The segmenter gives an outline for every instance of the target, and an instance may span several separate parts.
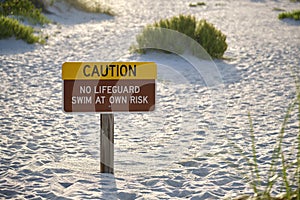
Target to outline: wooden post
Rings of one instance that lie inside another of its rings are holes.
[[[101,114],[100,117],[100,122],[101,126],[100,133],[100,172],[103,173],[114,173],[114,115],[112,114]]]

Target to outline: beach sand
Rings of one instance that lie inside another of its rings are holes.
[[[0,198],[9,199],[203,199],[218,199],[252,193],[247,177],[251,177],[248,165],[243,156],[233,148],[232,142],[243,149],[245,155],[251,156],[251,141],[248,114],[248,110],[251,114],[257,141],[257,157],[262,179],[265,180],[280,127],[289,104],[295,96],[295,85],[290,68],[300,68],[300,45],[299,22],[291,20],[277,20],[278,12],[271,10],[275,7],[291,10],[300,5],[286,0],[270,1],[253,1],[249,0],[237,1],[214,0],[206,2],[205,6],[189,7],[190,0],[169,1],[131,0],[104,1],[117,15],[113,17],[101,14],[87,14],[60,3],[48,9],[55,14],[46,15],[57,23],[42,27],[42,32],[50,36],[45,45],[29,45],[22,41],[13,39],[0,40],[0,74],[1,78],[0,91]],[[67,61],[152,61],[158,64],[157,94],[156,111],[149,113],[115,113],[115,175],[99,173],[99,114],[67,114],[62,111],[62,90],[61,65]],[[180,56],[158,52],[152,52],[140,55],[130,53],[129,48],[135,41],[135,37],[146,24],[179,14],[193,14],[199,19],[204,18],[211,22],[227,36],[228,49],[224,55],[229,59],[210,62],[220,73],[221,83],[213,87],[206,85],[205,80],[193,65]],[[293,112],[286,131],[283,146],[287,160],[294,161],[296,156],[295,143],[298,126],[296,112]],[[275,195],[281,192],[282,186],[278,182],[271,193]]]

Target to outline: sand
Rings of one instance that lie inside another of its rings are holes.
[[[248,115],[248,110],[253,118],[255,134],[257,139],[258,162],[263,180],[265,180],[280,127],[289,104],[295,96],[295,88],[291,68],[300,68],[300,46],[299,23],[292,20],[277,20],[278,12],[271,10],[275,7],[291,10],[300,5],[285,0],[271,1],[224,1],[220,0],[208,1],[204,7],[189,7],[190,1],[184,0],[172,1],[128,0],[103,1],[118,14],[113,17],[104,15],[84,13],[62,4],[57,4],[49,10],[55,13],[47,16],[58,23],[42,27],[42,32],[50,35],[46,45],[29,45],[22,41],[11,39],[0,41],[0,74],[1,78],[0,113],[0,198],[25,199],[217,199],[253,193],[249,184],[250,171],[245,158],[233,147],[232,142],[240,147],[245,155],[251,156],[251,142]],[[158,65],[157,96],[157,107],[154,113],[115,113],[115,175],[99,174],[99,114],[67,114],[62,111],[62,93],[61,64],[67,61],[155,61]],[[135,37],[145,25],[159,19],[179,14],[193,14],[199,19],[206,19],[227,35],[228,50],[225,55],[228,59],[205,63],[200,60],[201,66],[212,65],[219,72],[221,83],[214,85],[207,85],[205,79],[190,62],[177,55],[152,52],[142,55],[130,53],[128,49],[135,41]],[[286,157],[291,161],[295,160],[295,142],[298,126],[296,114],[294,111],[291,116],[283,143]],[[276,183],[272,192],[274,196],[282,191],[282,185]]]

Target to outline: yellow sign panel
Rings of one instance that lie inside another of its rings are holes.
[[[62,79],[65,80],[120,80],[120,79],[124,80],[151,79],[157,79],[157,65],[153,62],[67,62],[62,65]]]

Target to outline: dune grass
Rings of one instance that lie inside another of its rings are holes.
[[[254,193],[254,196],[245,195],[235,198],[235,200],[296,200],[300,200],[300,81],[295,75],[296,96],[292,103],[289,105],[282,123],[279,132],[276,144],[274,148],[271,162],[270,167],[267,173],[267,180],[265,181],[262,180],[260,174],[264,170],[259,168],[257,155],[256,140],[252,118],[249,111],[248,116],[250,129],[251,145],[251,154],[250,158],[246,154],[243,149],[234,143],[229,141],[233,148],[246,160],[247,164],[250,168],[251,177],[245,175],[248,173],[242,169],[238,169],[243,176],[248,180]],[[286,128],[289,120],[293,111],[297,111],[298,123],[297,137],[295,141],[297,153],[297,157],[295,162],[289,163],[285,157],[284,151],[282,146],[286,133]],[[275,197],[270,194],[276,182],[282,185],[284,189],[284,193],[280,195]],[[293,176],[292,180],[288,178]]]
[[[0,2],[0,39],[6,39],[4,38],[14,37],[17,39],[21,39],[29,43],[41,43],[41,44],[45,43],[45,39],[42,35],[37,35],[37,31],[31,26],[26,25],[22,24],[23,20],[32,25],[37,25],[37,24],[41,25],[51,22],[42,14],[40,9],[35,8],[31,1],[27,0],[21,0],[23,1],[15,0]]]
[[[283,19],[288,18],[296,20],[300,20],[300,10],[292,10],[294,11],[280,13],[278,16],[279,19]]]
[[[198,2],[196,3],[191,3],[190,2],[189,7],[192,7],[203,6],[207,4],[204,2]]]
[[[275,7],[271,10],[276,11],[286,11],[286,10],[281,8]]]
[[[32,27],[23,25],[17,20],[12,18],[1,16],[0,17],[0,39],[2,39],[9,38],[14,36],[17,39],[21,39],[25,41],[30,44],[35,43],[42,43],[44,42],[42,38],[38,36],[34,35],[34,30]]]
[[[91,0],[63,0],[66,2],[70,5],[74,7],[79,10],[86,12],[95,13],[101,13],[106,14],[112,16],[117,15],[108,7],[104,7],[99,1]]]
[[[47,6],[45,2],[41,0],[11,0],[9,1],[0,2],[0,39],[3,39],[13,37],[17,39],[21,39],[29,43],[39,43],[44,44],[46,41],[46,37],[39,34],[37,29],[31,25],[42,25],[50,23],[50,20],[42,14],[42,10],[47,8],[42,6]],[[98,1],[88,0],[57,0],[58,1],[64,1],[78,9],[86,12],[103,13],[110,15],[114,15],[110,8],[104,8]],[[51,6],[56,0],[52,0],[50,3]],[[35,5],[39,6],[40,4],[41,8],[36,8]],[[30,24],[30,25],[24,25],[23,22]]]
[[[23,1],[17,0],[10,0],[12,1],[7,1],[0,3],[0,15],[3,16],[14,16],[19,20],[17,21],[22,21],[26,20],[28,22],[34,25],[38,24],[42,25],[50,22],[41,12],[41,10],[36,8],[33,3],[29,0],[21,0]]]

